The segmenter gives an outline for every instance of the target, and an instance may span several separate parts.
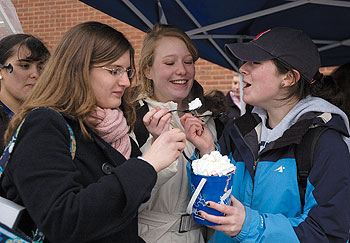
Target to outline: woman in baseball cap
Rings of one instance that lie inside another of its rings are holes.
[[[317,48],[309,37],[299,30],[281,27],[267,30],[250,42],[230,44],[226,45],[227,52],[244,62],[240,69],[243,79],[243,100],[254,107],[251,113],[247,113],[227,126],[219,143],[220,151],[223,155],[228,155],[237,168],[234,180],[230,206],[221,205],[215,202],[206,202],[207,206],[225,213],[224,217],[210,215],[201,211],[197,213],[203,218],[220,225],[210,227],[217,230],[209,242],[279,242],[283,240],[289,242],[345,242],[349,239],[350,219],[350,207],[348,202],[350,193],[349,121],[346,115],[335,105],[341,105],[344,97],[330,77],[324,78],[319,71],[320,60]],[[302,192],[302,188],[299,184],[300,168],[296,167],[300,158],[296,159],[297,145],[301,143],[305,134],[316,127],[327,127],[318,139],[312,139],[316,143],[312,162],[300,161],[312,165],[312,169],[306,172],[306,192]],[[201,156],[212,151],[215,147],[211,134],[202,122],[188,114],[181,118],[188,139],[197,147]]]

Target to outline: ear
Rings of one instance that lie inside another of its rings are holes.
[[[152,80],[153,79],[151,73],[151,67],[147,67],[144,71],[144,76],[145,74],[146,78]]]
[[[289,71],[284,75],[283,79],[284,87],[292,86],[296,84],[300,79],[300,75],[299,71],[298,71],[294,69]]]

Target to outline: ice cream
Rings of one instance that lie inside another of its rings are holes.
[[[197,98],[193,100],[188,104],[189,109],[188,107],[189,111],[191,111],[195,110],[201,107],[202,105],[201,100],[198,98]]]
[[[213,151],[209,154],[205,154],[202,158],[192,161],[192,165],[193,173],[197,175],[210,176],[222,176],[227,174],[231,172],[235,172],[236,168],[233,164],[231,164],[230,160],[227,156],[223,156],[217,151]]]

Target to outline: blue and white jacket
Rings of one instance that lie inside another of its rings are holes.
[[[266,113],[261,109],[255,107],[251,114],[246,114],[228,125],[220,141],[221,153],[229,156],[237,168],[234,178],[232,194],[245,206],[246,216],[242,230],[238,235],[232,238],[217,230],[209,242],[214,243],[249,242],[266,242],[270,243],[279,242],[345,242],[349,241],[350,217],[350,159],[348,143],[349,131],[348,121],[344,113],[334,106],[320,98],[308,97],[298,103],[274,129],[269,129],[265,127]],[[321,135],[316,145],[313,165],[308,178],[305,199],[305,206],[302,214],[297,177],[297,170],[295,156],[295,146],[300,143],[302,137],[311,126],[326,126],[330,128]]]

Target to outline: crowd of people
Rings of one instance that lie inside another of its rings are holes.
[[[185,32],[172,25],[157,24],[145,35],[138,64],[134,60],[135,51],[129,41],[122,33],[108,25],[97,22],[85,22],[72,27],[61,39],[51,54],[42,42],[32,35],[16,34],[3,38],[0,42],[0,132],[3,155],[0,160],[0,182],[0,195],[25,207],[29,214],[30,223],[19,233],[38,242],[125,242],[169,243],[282,242],[345,242],[349,240],[350,218],[350,165],[349,112],[348,89],[349,63],[340,67],[326,78],[318,71],[321,65],[318,51],[311,39],[302,31],[284,27],[269,29],[250,42],[227,44],[226,49],[231,56],[244,62],[239,71],[243,78],[243,88],[238,80],[233,80],[231,90],[226,94],[219,90],[205,91],[195,77],[195,63],[199,57],[197,49]],[[200,210],[200,217],[219,225],[207,226],[196,223],[186,210],[191,197],[185,164],[215,150],[228,157],[236,167],[230,206],[208,201],[205,205],[225,214],[217,217]],[[315,127],[327,127],[316,143],[313,165],[308,175],[304,203],[300,199],[297,171],[296,147],[307,133]],[[189,113],[189,103],[198,97],[203,105]],[[245,103],[247,107],[245,114],[240,111]]]

